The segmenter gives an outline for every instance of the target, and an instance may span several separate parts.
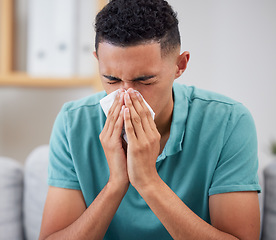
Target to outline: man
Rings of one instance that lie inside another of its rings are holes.
[[[99,69],[103,86],[106,92],[102,92],[78,101],[66,103],[56,119],[50,143],[49,190],[44,211],[40,239],[200,239],[258,239],[260,228],[259,209],[257,193],[260,189],[257,176],[258,165],[256,135],[254,124],[250,114],[243,105],[223,96],[178,84],[174,84],[174,80],[182,75],[186,68],[189,60],[189,52],[180,53],[180,39],[176,15],[165,0],[112,0],[96,17],[96,50],[95,55],[99,62]],[[98,101],[108,94],[120,89],[106,119]],[[154,120],[142,99],[141,94],[155,112]],[[121,134],[124,126],[129,143],[123,140]]]

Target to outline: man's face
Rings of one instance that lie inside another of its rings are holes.
[[[156,114],[156,118],[165,113],[167,107],[171,108],[173,103],[172,92],[172,85],[178,71],[177,62],[177,58],[180,54],[170,54],[166,56],[161,56],[160,43],[143,44],[129,47],[120,47],[104,42],[99,44],[98,52],[99,68],[102,83],[104,88],[108,94],[120,88],[127,89],[132,88],[140,92]]]

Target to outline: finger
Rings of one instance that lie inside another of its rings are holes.
[[[148,132],[152,130],[151,126],[150,125],[149,120],[151,117],[152,119],[151,114],[148,108],[145,104],[140,93],[137,91],[131,91],[130,94],[132,102],[133,105],[137,113],[140,117],[141,118],[142,126],[145,132]]]
[[[122,131],[124,122],[124,112],[125,106],[122,106],[121,109],[119,116],[115,124],[114,129],[112,133],[112,136],[114,136],[118,138],[122,137],[121,136]]]
[[[125,95],[125,102],[126,106],[129,110],[130,114],[130,119],[136,135],[138,139],[140,138],[144,138],[145,136],[145,132],[143,128],[141,119],[137,112],[136,111],[134,107],[131,99],[130,98],[129,92],[126,92]]]
[[[114,112],[116,108],[118,103],[120,102],[121,98],[121,94],[124,92],[123,89],[119,89],[119,90],[116,95],[113,103],[108,112],[108,116],[109,114]]]
[[[140,93],[138,92],[136,92],[137,99],[138,99],[140,104],[141,104],[142,107],[145,112],[145,120],[146,118],[149,124],[149,128],[150,126],[151,130],[155,130],[156,129],[156,125],[149,109],[145,103]]]
[[[107,131],[108,136],[111,136],[114,130],[115,123],[116,123],[120,114],[121,109],[123,105],[123,97],[124,93],[119,91],[115,98],[114,102],[111,107],[108,113],[107,119],[105,124],[107,128],[106,133]]]
[[[127,136],[129,144],[131,142],[136,142],[137,137],[136,136],[133,125],[132,124],[131,119],[130,112],[128,108],[125,108],[124,111],[124,119],[125,129]]]

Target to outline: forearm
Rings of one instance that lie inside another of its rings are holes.
[[[123,186],[119,186],[118,184],[108,183],[107,184],[92,203],[86,210],[77,220],[67,227],[53,234],[46,238],[48,240],[52,240],[57,239],[61,240],[64,239],[68,240],[72,239],[79,239],[83,240],[88,239],[103,239],[104,236],[126,192],[128,188],[128,184],[124,184]]]
[[[162,180],[158,175],[155,181],[141,187],[137,187],[138,191],[161,222],[170,234],[173,239],[183,239],[184,236],[186,240],[191,239],[207,239],[205,240],[212,239],[218,239],[233,240],[238,238],[224,232],[220,231],[200,218],[185,205],[182,201]]]

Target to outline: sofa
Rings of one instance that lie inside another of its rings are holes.
[[[24,166],[17,161],[9,158],[0,157],[0,240],[37,240],[39,235],[43,209],[46,198],[48,188],[47,181],[48,157],[48,145],[40,146],[30,153],[30,154],[27,158]]]
[[[47,181],[48,157],[48,153],[49,149],[48,145],[43,145],[38,147],[30,153],[26,160],[24,166],[17,161],[9,158],[0,157],[0,240],[37,240],[39,235],[42,216],[48,188]],[[262,186],[264,191],[260,195],[260,204],[262,224],[262,231],[260,239],[265,240],[276,240],[276,161],[265,168],[264,175],[260,177],[263,181]]]

